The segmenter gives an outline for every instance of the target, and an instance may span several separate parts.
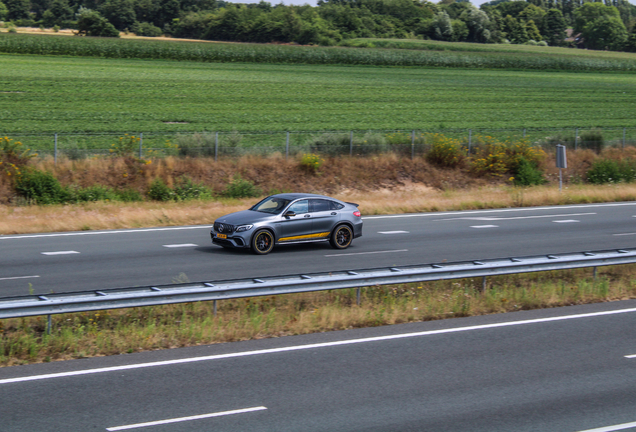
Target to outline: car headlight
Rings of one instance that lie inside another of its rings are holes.
[[[236,232],[242,232],[250,230],[253,226],[254,225],[241,225],[243,226],[239,226],[236,228]]]

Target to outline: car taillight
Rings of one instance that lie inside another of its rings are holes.
[[[360,211],[356,211],[352,213],[354,214],[353,215],[357,217],[361,217],[361,213]]]

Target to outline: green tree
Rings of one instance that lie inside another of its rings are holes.
[[[77,35],[108,37],[119,37],[119,33],[113,25],[97,11],[81,7],[77,14]]]
[[[624,48],[624,51],[631,52],[636,52],[636,25],[634,25],[630,34],[629,35]]]
[[[449,41],[453,40],[453,30],[451,20],[448,14],[444,11],[437,13],[433,19],[433,26],[435,38],[436,40]]]
[[[602,16],[595,19],[584,26],[581,34],[584,39],[585,46],[591,49],[602,50],[606,49],[611,50],[622,50],[628,38],[628,33],[623,23],[618,16]]]
[[[99,7],[99,11],[103,17],[107,19],[115,28],[119,30],[130,29],[137,21],[133,1],[131,0],[107,0]]]
[[[504,19],[504,31],[508,40],[514,44],[522,44],[528,41],[529,39],[525,26],[521,24],[518,20],[510,15],[507,15]]]
[[[542,40],[542,36],[539,31],[533,20],[530,20],[525,23],[525,30],[529,39],[531,40],[538,41]]]
[[[8,9],[4,3],[0,1],[0,20],[5,20],[7,17],[9,12]]]
[[[467,39],[467,41],[485,43],[491,42],[492,37],[491,34],[491,23],[488,14],[472,6],[461,14],[460,19],[465,22],[468,28],[469,32]]]
[[[8,20],[17,20],[29,18],[30,6],[30,0],[3,0],[6,7],[8,11],[7,16]]]
[[[545,19],[542,33],[546,42],[551,46],[557,46],[562,45],[564,40],[566,37],[566,25],[565,20],[561,11],[557,9],[550,9],[547,13]]]

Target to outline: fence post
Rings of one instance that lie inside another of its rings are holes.
[[[625,148],[626,140],[626,128],[624,128],[623,131],[623,137],[622,146],[623,150]]]
[[[472,137],[472,129],[469,129],[469,136],[468,151],[469,155],[471,153]]]
[[[57,133],[55,133],[54,138],[54,164],[58,163],[57,162],[57,157],[58,141],[58,137]]]
[[[526,136],[526,130],[524,127],[523,132],[523,138],[527,137]]]
[[[411,153],[411,157],[412,161],[414,159],[415,147],[415,130],[413,130],[412,133],[412,141],[411,146],[412,144]]]
[[[290,133],[288,132],[286,132],[286,159],[288,159],[289,151],[289,143]]]
[[[142,157],[143,138],[143,133],[140,133],[139,148],[139,159],[143,158]]]
[[[350,131],[350,156],[352,156],[353,152],[353,131]]]
[[[578,133],[579,129],[577,127],[575,130],[575,150],[577,150],[578,146]]]
[[[215,163],[218,159],[218,132],[215,132]]]

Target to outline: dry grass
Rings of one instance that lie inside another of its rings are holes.
[[[591,276],[591,269],[495,277],[490,278],[486,292],[480,293],[481,279],[448,281],[363,288],[361,306],[356,305],[355,289],[291,295],[220,301],[217,317],[213,315],[211,302],[130,309],[91,313],[57,315],[53,317],[53,333],[46,335],[46,317],[0,320],[0,366],[4,366],[116,354],[300,334],[506,312],[636,298],[635,265],[604,268],[596,281]]]
[[[328,158],[316,174],[303,168],[299,158],[286,159],[279,154],[267,157],[247,156],[236,159],[215,160],[203,158],[158,158],[147,164],[131,158],[100,158],[75,161],[61,159],[55,165],[52,159],[37,159],[30,162],[35,168],[50,172],[65,185],[89,186],[102,185],[117,189],[132,189],[144,194],[154,179],[160,178],[171,186],[183,175],[212,189],[218,195],[223,192],[236,173],[263,189],[264,194],[286,191],[300,191],[329,194],[343,200],[359,203],[363,214],[383,214],[583,203],[596,202],[629,201],[636,199],[636,185],[628,184],[601,186],[583,185],[581,180],[597,156],[589,150],[568,153],[569,168],[564,171],[564,191],[558,191],[558,172],[550,155],[544,162],[542,168],[550,182],[546,186],[526,188],[514,187],[504,178],[475,177],[465,169],[444,169],[433,166],[420,157],[412,159],[392,154],[374,157],[354,158]],[[102,202],[57,206],[17,206],[7,176],[0,176],[0,234],[111,229],[155,226],[209,224],[218,216],[246,208],[257,199],[233,200],[220,198],[214,201],[116,203]],[[615,158],[634,157],[636,149],[606,150],[604,156]]]

